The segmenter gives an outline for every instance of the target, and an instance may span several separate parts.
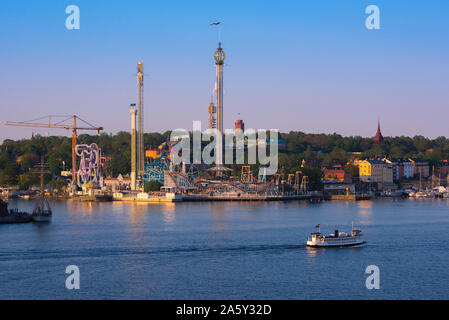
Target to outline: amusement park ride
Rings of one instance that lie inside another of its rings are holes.
[[[216,195],[220,196],[233,194],[240,196],[279,195],[295,195],[307,193],[308,178],[302,171],[298,171],[294,174],[276,174],[267,179],[267,167],[244,165],[233,169],[241,168],[241,176],[230,176],[232,169],[224,165],[223,160],[223,69],[226,56],[222,46],[220,34],[220,22],[211,24],[218,27],[218,47],[213,55],[216,67],[216,105],[211,101],[208,109],[209,115],[209,128],[217,131],[215,159],[215,166],[203,164],[189,164],[173,165],[169,157],[170,148],[160,148],[155,159],[146,156],[144,145],[144,138],[143,63],[138,61],[137,68],[137,86],[138,90],[137,103],[131,105],[131,156],[130,193],[136,193],[142,191],[146,182],[157,181],[163,185],[162,190],[173,192]],[[84,190],[102,187],[102,152],[97,144],[77,144],[77,130],[90,130],[99,133],[103,128],[94,126],[75,115],[72,116],[48,116],[29,121],[19,122],[6,122],[6,125],[28,127],[63,129],[72,131],[72,192],[78,187]],[[77,171],[77,157],[79,157],[79,167]],[[77,123],[84,123],[80,127]]]
[[[101,183],[101,179],[102,175],[101,172],[102,164],[101,160],[102,156],[101,153],[101,149],[94,142],[90,145],[82,144],[76,145],[75,151],[77,156],[80,157],[80,163],[78,171],[76,172],[75,179],[76,182],[79,187],[88,186],[92,189],[94,187],[98,187]]]
[[[262,166],[251,170],[251,166],[245,164],[241,168],[241,175],[232,177],[225,174],[224,170],[219,176],[214,168],[203,164],[200,165],[188,164],[175,165],[171,164],[167,153],[162,153],[159,158],[145,163],[144,178],[144,182],[153,181],[159,181],[163,186],[162,190],[186,193],[198,194],[221,195],[237,194],[242,196],[255,195],[273,195],[286,194],[295,195],[306,194],[308,190],[308,176],[301,171],[298,171],[294,174],[276,174],[267,180],[266,172],[266,168]]]
[[[27,127],[50,128],[72,130],[72,180],[73,182],[77,181],[78,185],[92,181],[96,181],[100,178],[101,160],[101,151],[95,143],[89,146],[85,145],[77,145],[77,130],[87,130],[96,131],[97,135],[104,128],[100,127],[95,127],[86,121],[75,115],[71,116],[59,116],[51,115],[28,121],[18,122],[7,121],[5,125]],[[80,168],[77,172],[76,156],[81,156]],[[44,123],[40,122],[34,122],[48,118],[48,121]],[[84,124],[84,126],[79,126],[76,121],[78,120]],[[61,121],[53,122],[55,118],[58,119],[64,118]],[[68,120],[73,120],[71,124],[67,123]]]

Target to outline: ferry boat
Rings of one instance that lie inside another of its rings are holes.
[[[324,235],[320,232],[320,226],[319,223],[316,227],[319,231],[311,233],[309,237],[307,242],[307,246],[312,247],[343,247],[361,245],[366,242],[362,239],[361,240],[362,234],[361,230],[356,229],[355,230],[353,226],[350,234],[343,232],[339,232],[338,230],[334,230],[334,234]]]

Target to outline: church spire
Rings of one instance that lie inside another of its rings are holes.
[[[377,144],[381,144],[383,141],[383,137],[381,133],[380,126],[380,120],[378,120],[378,125],[377,132],[374,138],[374,142]]]

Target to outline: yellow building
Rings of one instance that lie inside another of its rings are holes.
[[[359,160],[353,163],[358,166],[359,172],[360,180],[364,182],[375,182],[380,183],[389,184],[393,183],[393,170],[392,165],[383,161],[375,160]]]

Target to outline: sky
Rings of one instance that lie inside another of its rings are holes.
[[[141,60],[144,65],[144,124],[146,132],[161,132],[178,128],[192,129],[192,121],[201,119],[204,129],[207,124],[207,109],[213,93],[215,74],[213,54],[217,47],[218,31],[209,23],[221,21],[221,38],[226,57],[224,72],[224,128],[232,128],[236,119],[244,120],[246,128],[290,130],[312,133],[338,133],[344,135],[374,136],[380,119],[383,136],[422,135],[428,137],[449,136],[449,0],[367,0],[278,0],[174,1],[50,0],[44,1],[2,0],[0,7],[0,140],[29,138],[32,132],[53,135],[71,135],[66,130],[10,127],[4,125],[4,121],[25,121],[48,115],[76,115],[97,126],[102,126],[107,134],[130,130],[129,104],[137,101],[136,64]],[[368,30],[365,25],[367,5],[377,5],[380,10],[380,30]],[[65,11],[68,5],[77,5],[80,10],[80,30],[67,30],[65,23],[68,16]]]

